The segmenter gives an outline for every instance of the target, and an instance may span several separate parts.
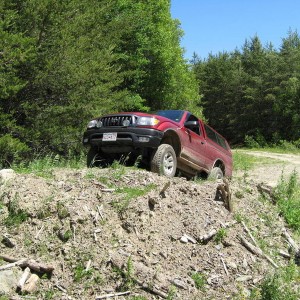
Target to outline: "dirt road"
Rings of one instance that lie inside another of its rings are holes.
[[[258,157],[263,157],[267,158],[274,159],[274,164],[263,164],[260,166],[256,167],[252,170],[247,171],[247,176],[248,176],[255,181],[260,182],[264,182],[271,186],[276,186],[282,175],[286,178],[295,170],[300,175],[300,155],[280,153],[276,153],[260,151],[250,151],[238,150],[246,154],[251,155]]]

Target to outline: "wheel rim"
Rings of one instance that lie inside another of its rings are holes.
[[[163,168],[165,175],[169,175],[172,174],[172,173],[174,169],[174,165],[175,163],[174,158],[171,152],[167,152],[164,156],[163,161]]]

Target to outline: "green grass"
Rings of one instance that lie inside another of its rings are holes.
[[[63,157],[57,154],[50,154],[43,157],[37,157],[33,160],[28,162],[22,162],[11,167],[18,173],[26,173],[24,174],[32,173],[38,176],[46,178],[52,178],[52,172],[53,168],[58,168],[69,167],[67,168],[77,169],[85,167],[85,156],[86,155],[82,154],[76,157],[72,156]]]
[[[132,187],[128,187],[118,188],[115,193],[120,193],[124,196],[121,199],[112,201],[111,204],[117,211],[118,213],[122,213],[127,209],[129,205],[131,200],[135,199],[140,196],[142,196],[146,194],[150,191],[155,188],[155,184],[148,184],[150,185],[143,187],[145,188]]]
[[[264,279],[264,281],[256,288],[251,291],[250,299],[253,300],[298,300],[300,293],[300,268],[292,263],[287,266],[277,270],[275,274],[270,275]]]
[[[265,165],[269,164],[273,164],[274,162],[279,163],[283,163],[282,161],[271,158],[263,157],[257,157],[253,155],[245,153],[244,154],[244,150],[234,150],[233,153],[233,166],[234,170],[238,170],[247,171],[252,169],[257,165],[265,164]],[[250,150],[246,150],[250,152],[254,150],[252,149]],[[261,148],[256,150],[261,151]]]
[[[191,277],[193,280],[197,289],[203,290],[204,286],[205,286],[206,282],[207,281],[206,276],[198,272],[191,274]]]
[[[27,220],[29,216],[27,212],[23,210],[19,207],[19,199],[17,194],[14,199],[8,203],[8,213],[9,213],[7,217],[4,221],[4,224],[8,227],[19,226],[19,225]]]

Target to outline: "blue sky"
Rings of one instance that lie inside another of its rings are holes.
[[[202,59],[207,58],[209,53],[215,54],[225,51],[230,52],[241,48],[247,39],[249,40],[257,34],[264,46],[271,41],[277,50],[280,46],[283,38],[287,37],[289,29],[296,31],[300,34],[300,0],[171,0],[171,13],[173,18],[179,19],[181,23],[181,27],[184,31],[184,36],[180,45],[186,49],[185,58],[190,59],[195,51]]]

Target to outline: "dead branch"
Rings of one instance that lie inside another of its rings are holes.
[[[162,298],[166,299],[168,296],[167,294],[161,291],[154,287],[150,286],[142,281],[132,276],[131,278],[134,282],[140,286],[140,288],[146,291],[159,296]],[[122,270],[124,266],[124,262],[116,257],[110,259],[110,261],[112,265],[120,270],[125,274],[126,273]]]
[[[5,255],[0,255],[0,259],[1,258],[5,261],[13,263],[9,265],[18,265],[23,268],[29,267],[32,270],[39,273],[52,273],[54,269],[54,267],[50,265],[39,263],[32,259],[23,259],[19,260]],[[1,271],[1,267],[0,269]]]
[[[125,291],[127,292],[122,292],[107,294],[98,296],[97,295],[95,299],[97,300],[110,298],[113,297],[119,297],[117,296],[127,295],[131,293],[130,291]]]
[[[163,198],[167,197],[165,196],[165,192],[170,186],[170,181],[168,181],[164,186],[162,190],[160,191],[159,195]]]
[[[262,257],[268,260],[273,266],[273,267],[278,268],[278,265],[269,257],[265,254],[263,252],[260,248],[253,245],[247,241],[244,237],[240,236],[241,243],[245,246],[246,250],[247,249],[254,254],[260,257]]]
[[[206,243],[211,239],[212,239],[213,235],[214,237],[218,231],[216,229],[212,229],[209,233],[204,235],[199,238],[199,241],[202,243]],[[237,222],[238,221],[233,221],[231,222],[230,222],[223,224],[222,225],[223,228],[227,228],[236,224]]]
[[[19,288],[21,291],[23,287],[30,274],[30,268],[27,267],[27,269],[26,267],[17,285],[18,290]]]
[[[243,221],[241,223],[243,227],[248,234],[252,241],[256,247],[259,247],[255,240],[250,231]]]
[[[25,261],[26,263],[27,259],[22,259],[20,260],[16,260],[13,262],[3,266],[0,266],[0,271],[3,270],[11,268],[17,266],[21,266]],[[1,258],[5,260],[2,256]]]
[[[299,248],[295,241],[292,238],[286,230],[285,227],[282,232],[282,234],[286,239],[296,253],[300,252],[299,251]]]
[[[229,183],[227,179],[224,178],[221,183],[219,183],[217,187],[217,191],[218,191],[221,193],[222,199],[225,205],[226,209],[230,211],[231,213],[233,210],[233,206],[231,198],[231,192],[229,187]]]

